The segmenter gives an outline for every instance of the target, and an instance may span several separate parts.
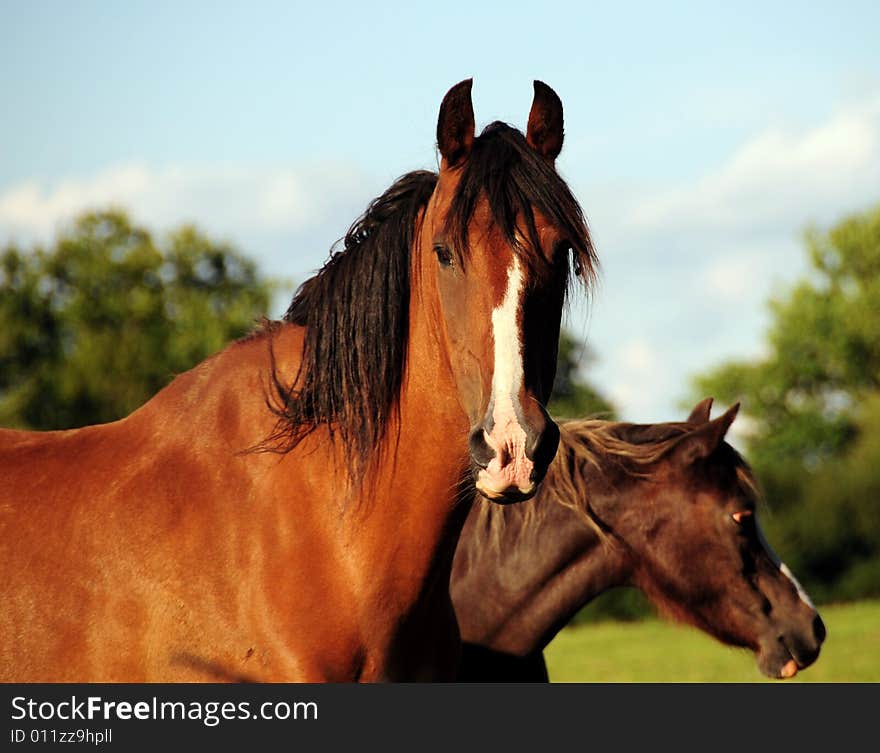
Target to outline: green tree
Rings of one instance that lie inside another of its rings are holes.
[[[583,375],[585,369],[595,362],[595,356],[588,347],[577,341],[567,330],[562,330],[560,336],[556,375],[553,388],[552,398],[548,407],[550,414],[557,418],[580,418],[592,416],[611,419],[615,418],[616,412],[611,402],[598,391]]]
[[[123,211],[85,213],[47,249],[39,247],[25,251],[11,244],[0,250],[0,425],[39,429],[68,428],[118,419],[138,407],[174,377],[249,330],[268,307],[272,286],[260,277],[254,264],[228,245],[211,240],[189,225],[175,230],[161,246],[147,230],[132,223]]]
[[[880,594],[880,535],[867,521],[877,519],[880,401],[880,206],[848,217],[825,232],[814,229],[805,234],[811,272],[784,295],[769,302],[773,321],[767,334],[768,356],[756,362],[728,362],[694,379],[695,396],[712,395],[727,404],[739,399],[751,422],[747,453],[763,484],[770,509],[765,517],[768,533],[810,588],[830,599]]]
[[[726,402],[739,399],[755,422],[752,446],[761,450],[761,462],[793,461],[809,469],[816,467],[826,458],[833,457],[854,438],[855,419],[864,396],[880,388],[880,207],[847,218],[827,232],[808,231],[806,240],[812,273],[782,297],[770,301],[772,324],[768,334],[769,357],[757,362],[731,362],[695,379],[698,394],[713,394]]]
[[[786,533],[793,553],[791,564],[816,582],[815,597],[824,600],[843,600],[880,595],[880,471],[880,395],[874,395],[863,403],[856,422],[855,438],[838,459],[825,463],[804,487],[799,509]]]

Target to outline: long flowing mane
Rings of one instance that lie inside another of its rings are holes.
[[[365,212],[349,229],[339,250],[334,250],[322,269],[299,287],[283,319],[306,329],[300,367],[292,384],[284,383],[273,366],[270,407],[278,418],[275,430],[266,443],[276,450],[287,453],[319,426],[326,426],[332,439],[337,436],[342,441],[352,477],[361,475],[374,449],[379,445],[397,403],[407,354],[411,263],[417,216],[431,198],[438,176],[430,171],[414,171],[399,178],[384,194],[372,201]]]
[[[611,467],[624,475],[634,477],[647,477],[651,472],[651,466],[661,461],[670,449],[684,436],[696,428],[694,424],[686,422],[671,422],[651,424],[638,424],[587,419],[560,421],[560,447],[543,483],[541,493],[551,496],[562,504],[566,504],[563,500],[589,500],[588,480],[582,469],[585,462],[607,474]],[[732,446],[725,444],[723,452],[728,453],[731,466],[735,469],[740,483],[751,490],[755,498],[761,498],[756,478],[747,462]]]
[[[382,441],[395,415],[406,361],[411,280],[411,255],[416,236],[418,215],[430,199],[439,176],[432,171],[414,171],[403,176],[367,207],[321,270],[298,289],[283,319],[306,329],[301,364],[293,383],[285,383],[272,366],[270,407],[279,420],[263,447],[288,453],[318,427],[326,427],[332,439],[341,439],[350,477],[359,480],[382,445]],[[533,211],[538,210],[559,228],[571,250],[571,263],[588,287],[593,281],[598,264],[581,207],[551,163],[533,151],[520,131],[504,123],[492,123],[475,140],[447,214],[447,229],[460,258],[466,258],[468,227],[481,196],[486,198],[494,221],[519,255],[533,268],[542,257]],[[516,233],[517,221],[524,223],[528,237],[524,240]]]

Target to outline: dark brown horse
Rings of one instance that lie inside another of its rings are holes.
[[[485,681],[548,680],[542,651],[561,628],[590,600],[615,585],[640,588],[663,614],[698,627],[724,643],[754,650],[760,670],[769,677],[788,678],[817,659],[826,628],[805,592],[764,540],[756,519],[757,490],[750,469],[724,438],[738,407],[710,422],[711,399],[697,405],[687,422],[643,425],[587,420],[563,422],[561,447],[535,500],[527,506],[497,507],[475,505],[463,531],[454,561],[451,591],[464,645],[460,679]]]
[[[553,380],[560,320],[571,265],[589,281],[595,261],[582,211],[553,165],[563,140],[562,105],[553,90],[537,81],[526,133],[496,122],[476,136],[469,80],[449,90],[437,120],[440,173],[410,172],[374,201],[321,271],[299,289],[283,322],[271,324],[181,375],[133,414],[115,423],[62,432],[0,432],[0,681],[376,680],[448,677],[456,665],[458,637],[447,587],[452,556],[474,486],[500,503],[532,496],[558,446],[558,430],[542,408]]]

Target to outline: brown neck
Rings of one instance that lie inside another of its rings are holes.
[[[375,497],[367,514],[353,523],[359,539],[369,548],[368,561],[382,564],[370,574],[373,599],[386,605],[382,613],[397,620],[396,644],[405,648],[412,642],[415,651],[424,650],[426,634],[436,633],[439,644],[449,640],[443,632],[454,628],[454,618],[448,592],[453,555],[471,504],[471,494],[459,494],[460,483],[469,469],[468,422],[458,400],[456,387],[431,314],[414,301],[411,312],[408,365],[400,400],[400,432],[395,424],[386,438],[388,451],[397,454],[388,471],[376,478]],[[470,490],[473,484],[468,477],[460,486]],[[403,668],[403,674],[412,676],[412,668]],[[392,662],[407,662],[406,657],[396,657]],[[366,528],[374,534],[363,535]]]
[[[610,540],[603,540],[582,516],[539,491],[535,499],[518,505],[487,511],[475,505],[462,533],[453,568],[452,596],[463,641],[508,654],[524,656],[543,649],[563,626],[591,599],[611,587],[626,584],[631,573],[625,550]]]
[[[301,515],[302,504],[324,505],[310,512],[336,531],[329,543],[345,574],[346,586],[352,597],[351,609],[359,634],[371,636],[365,676],[428,677],[432,666],[455,667],[455,657],[425,655],[425,650],[445,652],[457,650],[454,616],[447,588],[455,547],[470,505],[470,498],[460,499],[459,482],[468,467],[468,422],[459,402],[457,390],[436,324],[438,312],[430,310],[433,293],[414,286],[410,309],[407,367],[402,383],[396,419],[390,420],[376,470],[370,471],[351,496],[340,478],[329,471],[329,463],[309,461],[309,468],[318,469],[313,485],[323,491],[304,503],[302,487],[293,491],[301,501],[289,514]],[[304,447],[295,449],[281,465],[289,467],[277,476],[278,489],[290,484],[288,479],[301,477],[302,460],[311,449],[320,457],[328,451],[324,436],[317,436]]]

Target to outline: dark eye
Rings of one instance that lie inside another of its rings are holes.
[[[554,264],[562,266],[567,266],[573,252],[573,246],[568,240],[562,240],[555,244],[553,252],[553,260]],[[575,257],[574,264],[574,269],[576,276],[581,273],[579,260]]]
[[[432,246],[440,264],[444,267],[451,267],[453,264],[453,257],[449,248],[443,244],[437,243]]]
[[[573,251],[573,247],[571,242],[567,240],[561,240],[556,243],[554,247],[554,255],[557,257],[566,257]]]
[[[732,513],[731,517],[737,524],[741,525],[749,521],[754,511],[747,509]]]

